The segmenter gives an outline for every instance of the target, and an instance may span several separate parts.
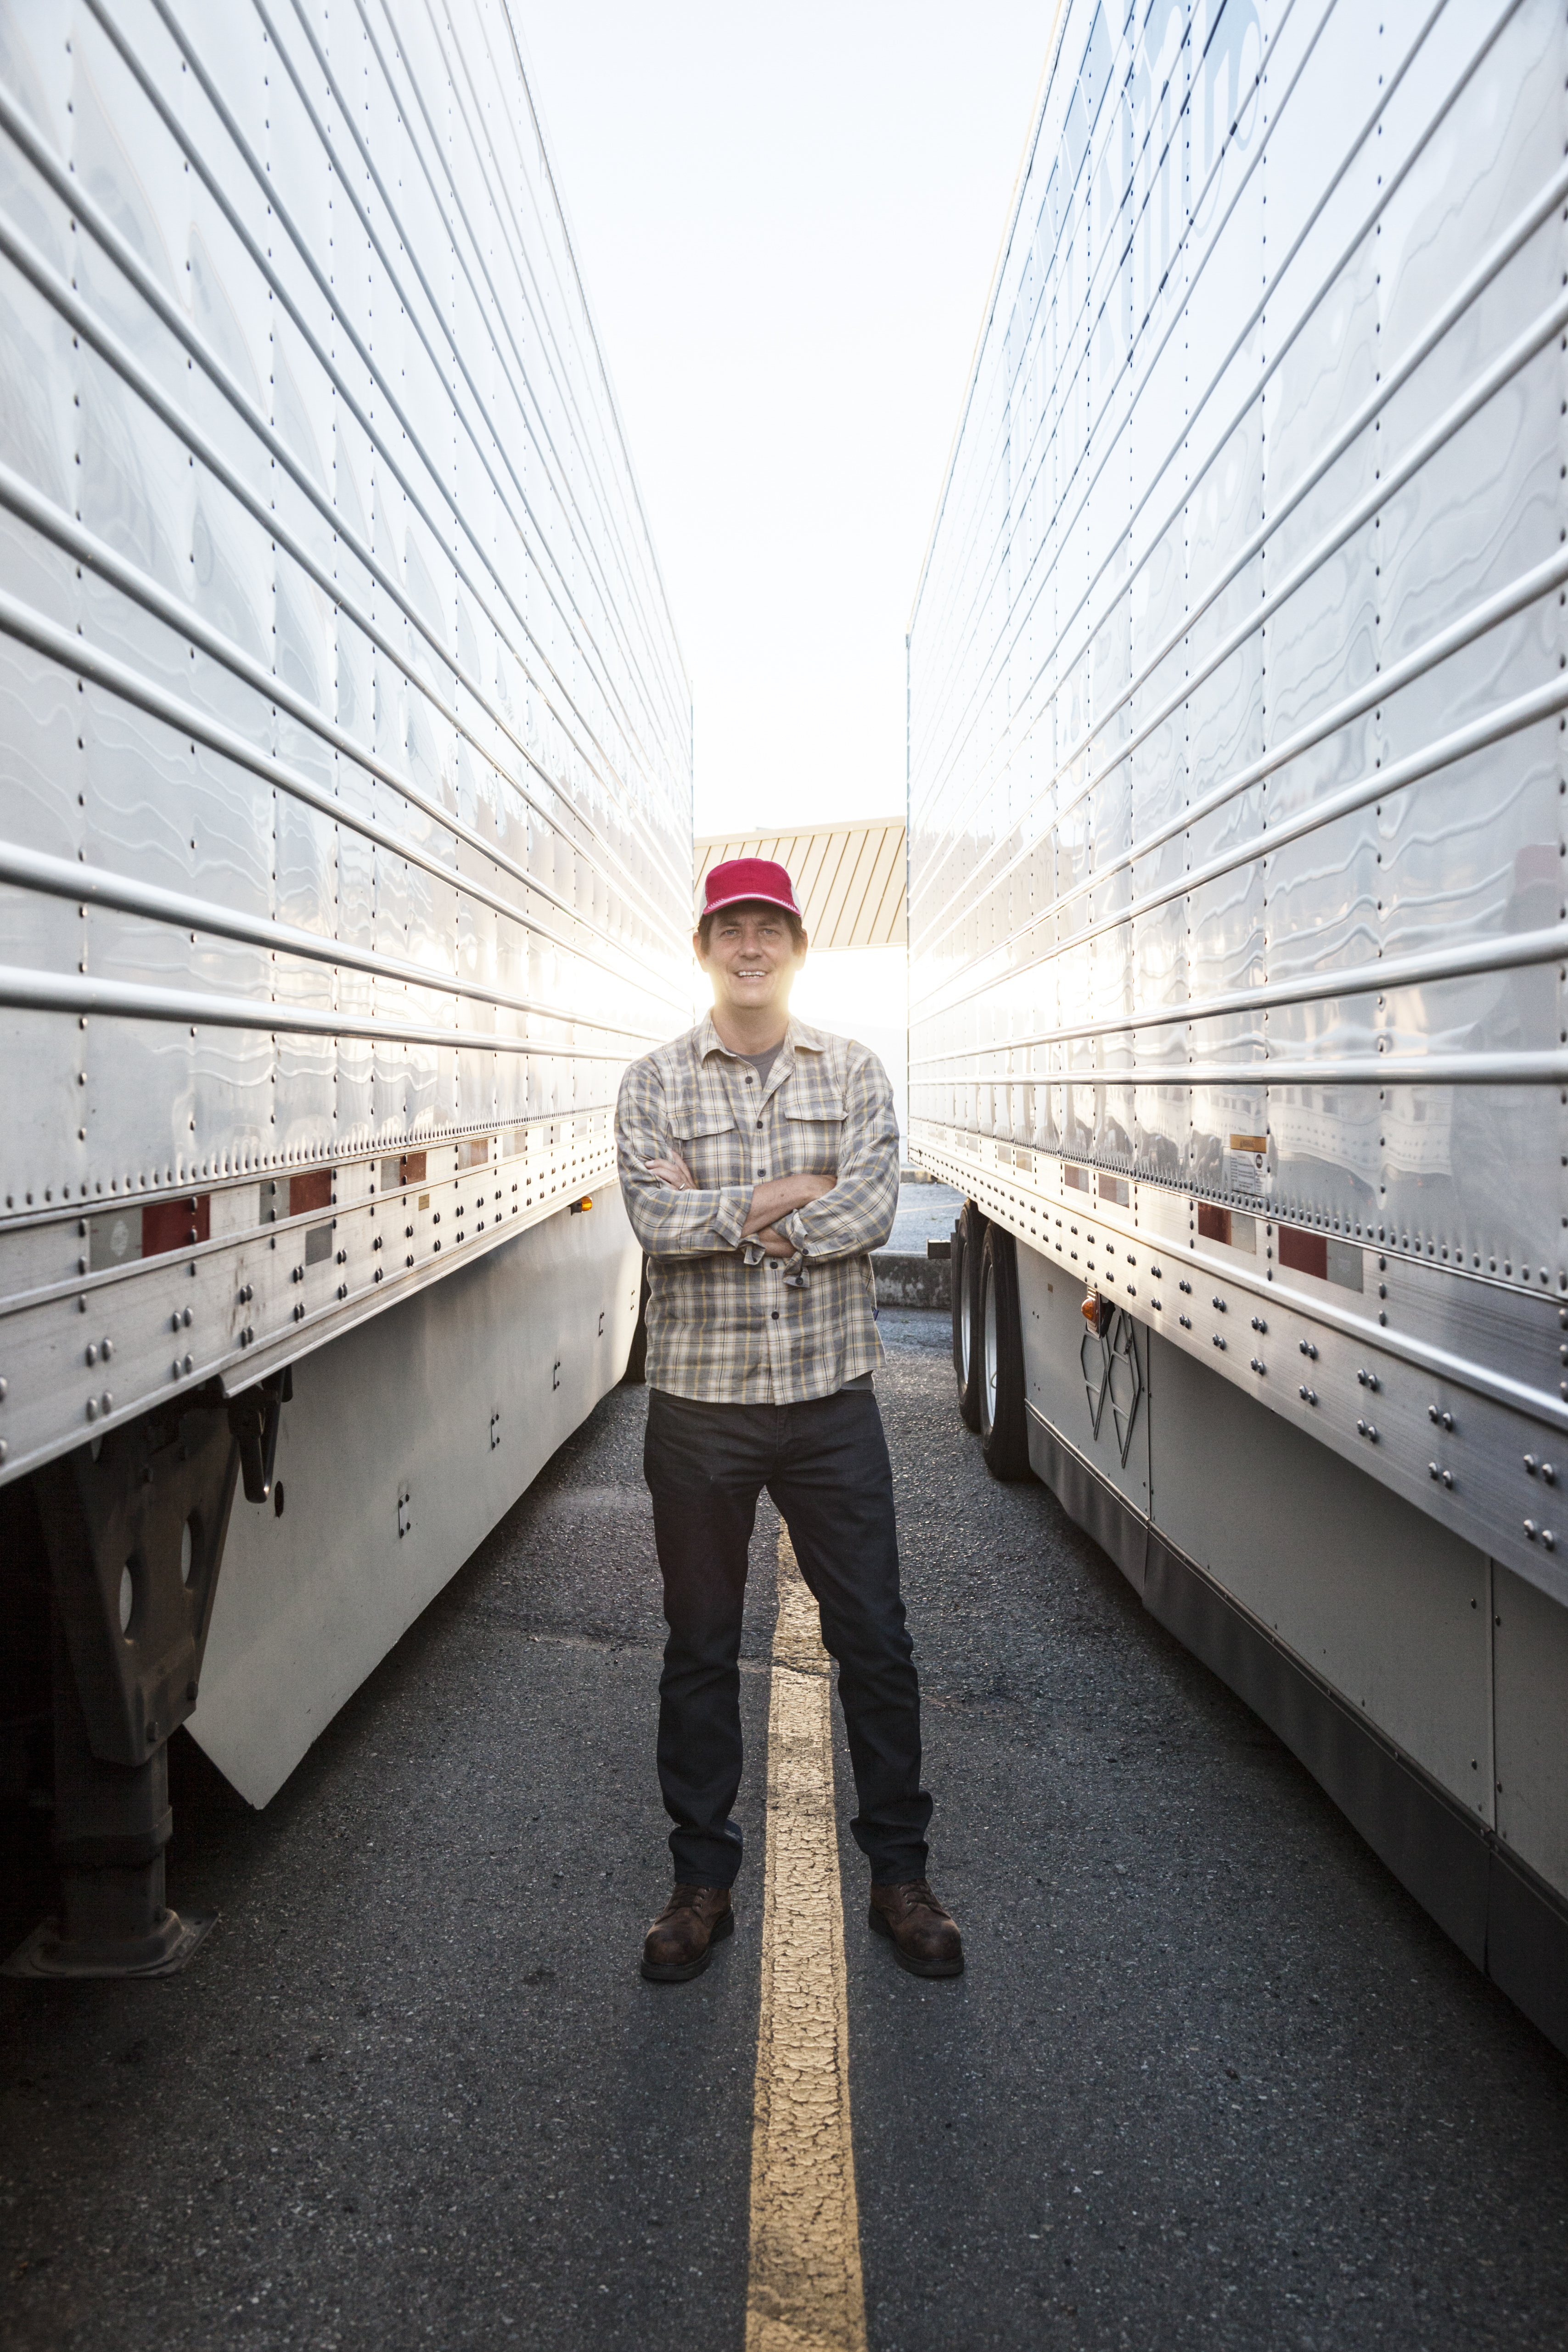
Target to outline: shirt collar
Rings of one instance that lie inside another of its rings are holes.
[[[826,1043],[823,1034],[791,1015],[787,1022],[785,1037],[779,1050],[782,1057],[792,1066],[795,1052],[802,1051],[819,1054],[826,1052]],[[695,1037],[697,1059],[703,1064],[714,1054],[729,1059],[743,1058],[725,1045],[718,1034],[710,1010],[698,1025]]]

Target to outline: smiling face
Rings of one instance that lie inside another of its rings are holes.
[[[750,1029],[771,1016],[782,1036],[793,982],[805,958],[805,934],[797,950],[786,913],[766,902],[743,902],[721,909],[710,922],[706,947],[700,933],[694,939],[694,949],[712,985],[716,1016],[739,1016]]]

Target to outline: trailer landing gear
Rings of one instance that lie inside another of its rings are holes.
[[[171,1832],[166,1740],[193,1710],[242,1447],[223,1401],[215,1396],[119,1429],[37,1473],[37,1498],[52,1573],[56,1854],[60,1873],[61,1913],[34,1931],[5,1965],[5,1974],[73,1979],[162,1975],[184,1966],[212,1923],[210,1916],[182,1918],[165,1904],[164,1851]]]

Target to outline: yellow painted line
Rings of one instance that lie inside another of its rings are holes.
[[[816,1607],[800,1574],[787,1531],[781,1527],[778,1551],[778,1614],[773,1654],[768,1753],[767,1820],[761,2008],[754,2095],[746,2352],[866,2352],[867,2340],[849,2099],[847,1996],[830,1714],[830,1662],[821,1643]]]

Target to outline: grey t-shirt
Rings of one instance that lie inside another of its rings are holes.
[[[765,1087],[773,1065],[782,1048],[782,1040],[780,1045],[759,1054],[740,1055],[756,1071],[759,1087]],[[874,1385],[873,1373],[868,1370],[842,1384],[845,1390],[872,1389]]]

